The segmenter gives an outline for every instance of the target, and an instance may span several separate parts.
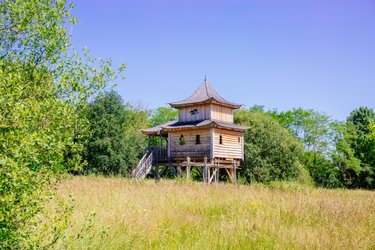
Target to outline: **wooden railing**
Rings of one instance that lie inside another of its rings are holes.
[[[169,160],[168,159],[168,152],[166,147],[150,147],[144,150],[144,154],[142,158],[138,164],[136,168],[135,167],[131,173],[131,178],[141,179],[145,178],[152,168],[153,164],[165,161]]]
[[[153,163],[153,151],[147,151],[142,158],[139,163],[137,167],[132,171],[131,176],[132,178],[139,179],[144,179],[150,171],[152,167]]]
[[[161,147],[157,146],[159,147],[152,147],[152,151],[154,152],[154,158],[153,158],[155,163],[166,161],[168,160],[168,151],[166,147]]]

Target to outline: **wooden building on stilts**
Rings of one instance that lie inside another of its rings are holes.
[[[144,178],[151,170],[154,174],[154,178],[158,178],[167,172],[172,170],[177,176],[185,170],[187,178],[190,178],[192,168],[196,168],[203,177],[204,183],[219,182],[219,172],[224,171],[232,182],[236,182],[236,171],[244,157],[244,134],[248,128],[233,124],[233,111],[241,107],[241,105],[229,101],[220,96],[216,90],[205,80],[190,97],[181,101],[170,103],[171,107],[178,109],[179,113],[179,117],[178,121],[173,121],[151,128],[143,130],[144,134],[148,135],[149,145],[143,157],[138,165],[132,172],[132,177],[139,179]],[[152,137],[156,137],[160,138],[160,145],[155,147],[150,145],[150,141]]]

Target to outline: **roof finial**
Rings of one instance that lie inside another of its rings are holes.
[[[207,74],[205,74],[204,82],[207,83]]]

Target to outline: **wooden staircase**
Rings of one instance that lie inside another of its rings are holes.
[[[137,167],[132,170],[131,175],[130,173],[131,178],[140,179],[144,179],[151,170],[153,165],[168,162],[167,152],[167,148],[163,147],[149,147],[145,152],[142,158],[138,164]]]
[[[131,177],[137,179],[144,179],[151,170],[152,169],[154,156],[153,157],[154,151],[155,150],[147,150],[146,152],[140,161],[136,168],[134,168],[131,174]]]

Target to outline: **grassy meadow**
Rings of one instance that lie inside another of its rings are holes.
[[[72,217],[73,225],[67,232],[69,238],[66,247],[70,249],[217,249],[366,249],[375,249],[375,192],[358,190],[331,190],[300,186],[296,184],[276,183],[270,186],[257,185],[247,186],[226,184],[210,185],[179,180],[162,180],[156,184],[152,179],[139,182],[120,178],[86,177],[74,177],[62,182],[58,190],[65,198],[71,195],[75,198],[75,209]]]

